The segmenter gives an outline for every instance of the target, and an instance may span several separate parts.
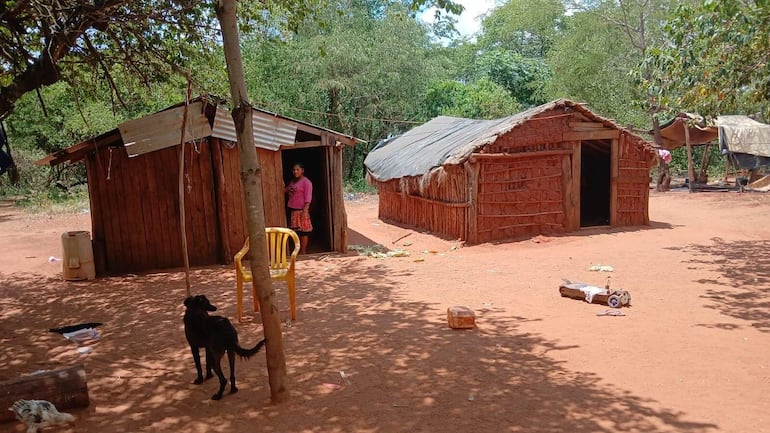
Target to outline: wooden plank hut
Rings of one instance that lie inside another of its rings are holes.
[[[86,165],[92,222],[92,240],[97,273],[101,275],[178,267],[183,265],[179,213],[179,150],[184,104],[180,104],[154,114],[123,123],[113,130],[50,155],[37,162],[43,166],[84,161]],[[234,254],[241,248],[248,233],[235,130],[229,111],[215,103],[200,98],[189,105],[186,124],[184,189],[185,221],[190,265],[231,264]],[[356,143],[354,137],[262,110],[254,109],[254,135],[262,172],[263,201],[266,226],[286,226],[284,182],[290,180],[292,164],[304,162],[306,176],[315,184],[311,212],[315,231],[308,248],[310,252],[347,251],[347,223],[343,195],[342,148]]]
[[[545,104],[503,119],[477,120],[440,116],[402,135],[379,144],[365,159],[369,179],[379,188],[379,218],[424,229],[473,244],[535,234],[571,232],[587,226],[631,226],[648,224],[649,170],[655,159],[652,144],[628,130],[591,112],[585,105],[562,99]]]

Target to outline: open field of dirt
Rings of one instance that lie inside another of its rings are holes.
[[[298,264],[298,321],[283,327],[292,399],[278,406],[270,403],[264,352],[236,366],[240,392],[216,402],[209,399],[217,387],[215,380],[193,386],[194,366],[183,332],[184,272],[176,270],[75,282],[62,281],[59,263],[47,259],[62,256],[60,234],[68,230],[91,230],[88,213],[46,217],[26,215],[6,203],[0,207],[0,381],[41,370],[84,364],[92,406],[71,411],[78,419],[75,426],[49,429],[58,432],[273,432],[277,433],[394,432],[678,432],[770,433],[770,194],[651,192],[649,227],[625,229],[594,228],[566,236],[541,236],[517,242],[469,246],[377,220],[377,198],[369,196],[347,203],[351,245],[379,244],[410,252],[406,257],[379,258],[329,254],[304,257]],[[607,279],[632,294],[632,307],[621,309],[625,316],[597,316],[607,307],[558,296],[561,278],[603,286]],[[193,269],[193,292],[206,294],[231,320],[235,315],[235,276],[228,265]],[[91,353],[79,355],[75,345],[47,329],[81,322],[104,322]],[[448,329],[445,310],[452,305],[465,305],[476,311],[477,329],[461,331]],[[237,326],[243,346],[252,346],[262,335],[261,325],[251,317]],[[1,431],[24,432],[20,422],[0,425]],[[588,267],[599,264],[613,266],[614,272],[591,272]],[[278,286],[278,299],[288,308],[284,286]],[[338,372],[345,371],[350,383],[344,383]]]

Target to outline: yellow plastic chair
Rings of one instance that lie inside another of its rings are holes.
[[[295,263],[300,250],[300,243],[298,235],[291,229],[280,227],[267,227],[265,231],[270,273],[272,279],[286,281],[288,289],[291,314],[291,319],[296,321]],[[248,253],[250,246],[248,236],[242,248],[234,257],[237,287],[237,316],[239,323],[242,319],[243,311],[243,286],[245,282],[252,282],[252,272],[243,267],[242,258]],[[256,290],[252,288],[254,311],[259,312],[259,305]],[[294,250],[289,252],[289,242],[290,238],[294,243]]]

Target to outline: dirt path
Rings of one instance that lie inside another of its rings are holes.
[[[213,403],[209,399],[217,384],[192,385],[193,365],[182,331],[183,274],[177,271],[102,279],[89,282],[62,282],[57,262],[48,263],[49,256],[61,257],[61,231],[91,228],[88,214],[32,219],[5,205],[0,208],[0,381],[37,370],[82,363],[86,366],[92,407],[72,412],[80,418],[71,432],[396,432],[770,432],[770,273],[770,194],[671,193],[651,195],[651,227],[627,230],[590,229],[572,235],[470,247],[378,221],[376,196],[347,203],[352,245],[378,244],[408,251],[410,256],[381,259],[351,255],[323,255],[305,258],[298,265],[299,320],[284,330],[292,393],[291,403],[271,406],[263,355],[236,364],[240,392]],[[557,289],[562,277],[602,286],[610,276],[612,286],[630,290],[633,302],[620,318],[595,315],[607,307],[560,297]],[[228,266],[195,269],[194,289],[211,297],[225,316],[234,317],[234,277]],[[104,322],[102,338],[88,355],[76,355],[74,344],[46,330],[50,327],[90,321]],[[446,308],[463,304],[476,310],[478,329],[454,332],[446,327]],[[260,325],[251,320],[237,326],[245,346],[261,337]],[[598,264],[612,265],[613,273],[590,272],[588,267]],[[25,431],[20,424],[6,424],[13,432]],[[340,379],[340,369],[350,378],[349,386]],[[286,302],[284,288],[279,286],[279,300]]]

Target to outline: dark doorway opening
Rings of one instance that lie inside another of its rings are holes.
[[[331,217],[329,213],[330,205],[329,200],[328,171],[326,153],[326,148],[321,146],[304,148],[283,150],[282,155],[283,176],[285,185],[292,180],[292,168],[295,163],[303,163],[305,170],[304,174],[311,182],[313,186],[313,194],[310,208],[310,212],[313,229],[307,248],[307,253],[331,252]],[[287,224],[290,220],[287,214]]]
[[[610,224],[611,164],[611,142],[606,140],[581,141],[581,166],[580,221],[581,227],[601,226]]]

